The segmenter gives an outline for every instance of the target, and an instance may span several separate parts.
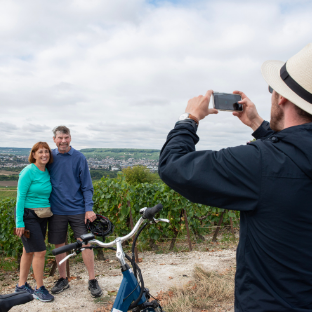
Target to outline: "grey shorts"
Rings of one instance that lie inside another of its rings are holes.
[[[23,220],[25,225],[25,229],[30,230],[30,239],[23,236],[21,237],[26,253],[35,252],[40,252],[46,250],[45,239],[48,218],[39,218],[33,210],[25,208],[24,211]]]
[[[51,244],[61,244],[65,243],[68,227],[68,223],[70,226],[74,233],[74,237],[77,239],[82,235],[88,233],[86,228],[85,219],[85,214],[71,215],[54,215],[49,219],[48,230],[48,242]]]

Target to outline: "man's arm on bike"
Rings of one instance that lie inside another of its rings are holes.
[[[96,214],[93,212],[93,199],[92,201],[93,193],[93,187],[90,172],[88,166],[87,161],[84,156],[81,160],[80,167],[80,182],[85,204],[85,224],[89,219],[92,223],[96,218]]]

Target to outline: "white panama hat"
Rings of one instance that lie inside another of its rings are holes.
[[[310,43],[302,49],[302,50],[292,57],[285,63],[281,61],[268,61],[264,62],[261,68],[262,75],[267,83],[278,93],[308,113],[312,114],[312,43]]]

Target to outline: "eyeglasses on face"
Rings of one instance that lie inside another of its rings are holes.
[[[268,89],[270,93],[273,93],[273,88],[270,86],[268,86]]]

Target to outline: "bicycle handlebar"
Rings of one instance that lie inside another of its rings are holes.
[[[85,244],[95,244],[101,247],[111,247],[115,245],[116,245],[117,241],[123,242],[133,237],[140,227],[142,223],[146,220],[149,220],[155,223],[160,222],[165,222],[169,223],[169,220],[165,219],[154,219],[154,217],[158,212],[162,210],[163,206],[160,204],[157,205],[151,208],[142,208],[140,212],[142,216],[138,221],[130,233],[125,236],[117,238],[109,243],[105,243],[95,239],[91,239],[90,241],[84,241]],[[57,248],[57,249],[52,250],[52,255],[56,255],[69,251],[80,248],[82,247],[82,243],[81,241],[77,241],[77,242]],[[92,245],[91,247],[88,248],[92,248]]]
[[[143,213],[143,219],[147,219],[151,221],[153,221],[154,217],[156,214],[157,213],[162,210],[163,206],[162,204],[157,204],[157,205],[151,208],[146,208],[144,212]]]
[[[78,241],[76,242],[71,244],[65,245],[61,247],[57,248],[53,250],[52,249],[52,254],[55,255],[57,255],[65,252],[70,251],[74,249],[76,249],[82,246],[82,242]]]

